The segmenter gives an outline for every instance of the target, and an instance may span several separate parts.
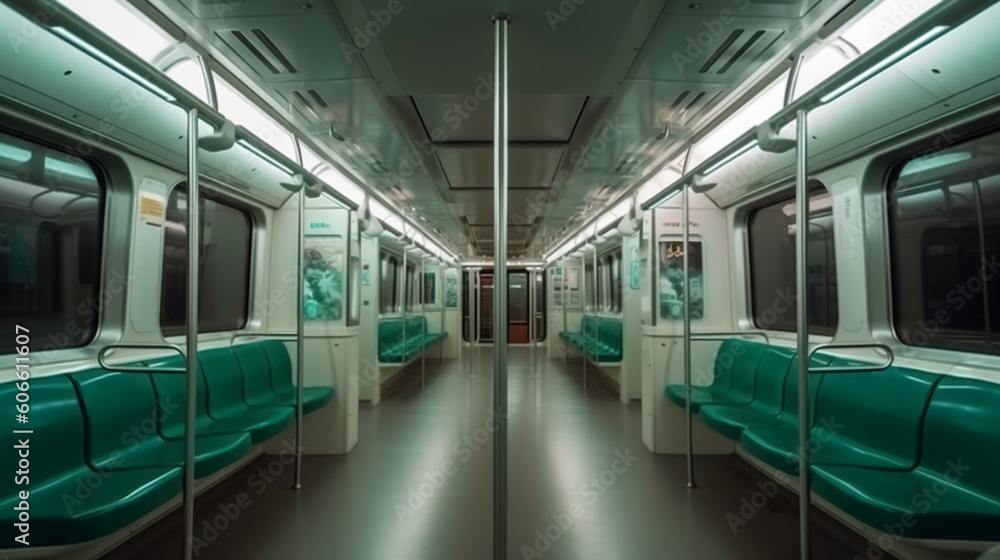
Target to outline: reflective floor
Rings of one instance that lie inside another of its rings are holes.
[[[419,387],[419,365],[408,381],[378,406],[361,406],[359,445],[348,456],[305,457],[302,491],[289,490],[293,470],[273,457],[264,457],[199,498],[196,520],[197,558],[209,559],[276,558],[319,559],[489,560],[492,556],[492,380],[492,349],[467,347],[462,359],[427,365],[426,387]],[[697,458],[699,489],[687,490],[684,457],[649,454],[641,443],[639,405],[626,406],[597,382],[583,388],[581,365],[546,360],[544,348],[511,347],[509,354],[509,559],[583,560],[710,559],[798,559],[796,497],[780,493],[758,508],[746,508],[765,478],[734,457]],[[176,513],[106,556],[110,559],[174,559],[180,556],[180,516]],[[817,512],[813,539],[815,560],[866,558],[867,544]]]

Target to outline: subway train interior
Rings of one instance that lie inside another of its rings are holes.
[[[1000,332],[1000,180],[1000,2],[975,0],[0,0],[0,425],[5,432],[0,493],[4,559],[142,559],[639,560],[667,559],[964,560],[1000,558]]]

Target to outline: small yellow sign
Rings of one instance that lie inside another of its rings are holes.
[[[165,210],[164,200],[159,197],[143,194],[140,200],[140,217],[145,220],[159,223],[163,221]]]

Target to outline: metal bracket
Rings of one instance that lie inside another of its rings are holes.
[[[794,138],[789,138],[781,137],[778,131],[773,128],[770,119],[760,124],[756,130],[757,142],[758,146],[762,151],[774,153],[783,153],[794,149],[797,145],[797,140]]]
[[[212,134],[198,138],[198,144],[199,148],[211,152],[220,152],[225,151],[233,147],[236,142],[236,133],[235,124],[230,119],[225,119],[220,127]]]

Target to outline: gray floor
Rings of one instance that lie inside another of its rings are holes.
[[[492,441],[487,430],[491,396],[492,349],[466,349],[463,359],[428,366],[427,385],[419,387],[419,372],[379,406],[361,406],[360,443],[348,456],[307,457],[303,467],[304,490],[289,491],[292,472],[272,457],[263,458],[199,499],[195,534],[201,538],[197,558],[209,559],[299,558],[304,559],[485,560],[492,558]],[[698,458],[700,489],[687,490],[684,456],[651,455],[640,442],[640,406],[626,406],[598,383],[582,388],[580,365],[546,360],[544,349],[512,347],[509,354],[509,559],[584,560],[709,559],[797,559],[797,520],[793,496],[779,494],[754,513],[743,504],[758,492],[758,475],[735,457]],[[180,516],[173,515],[124,544],[106,558],[174,559],[180,555]],[[817,513],[812,556],[817,560],[865,558],[867,545]],[[270,466],[277,475],[271,484],[254,473]],[[729,524],[742,513],[749,518],[734,533]],[[207,527],[213,519],[221,532]],[[221,518],[228,509],[232,522]]]

